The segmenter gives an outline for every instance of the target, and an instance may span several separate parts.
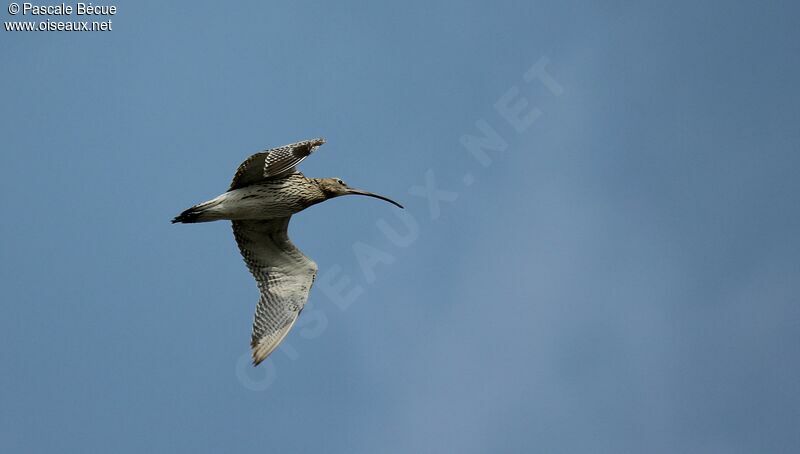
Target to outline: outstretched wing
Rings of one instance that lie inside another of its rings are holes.
[[[287,235],[289,217],[272,220],[255,220],[233,221],[233,232],[243,258],[256,281],[261,295],[255,313],[251,343],[254,364],[258,365],[277,347],[290,330],[308,298],[309,292],[317,272],[317,265],[292,244]]]
[[[326,142],[322,137],[286,145],[254,154],[247,159],[239,166],[230,186],[229,191],[250,185],[268,179],[295,172],[295,166],[308,156],[318,147]]]

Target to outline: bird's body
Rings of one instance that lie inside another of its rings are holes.
[[[385,200],[402,208],[399,204],[382,196],[351,188],[336,178],[307,178],[296,170],[296,165],[324,143],[324,139],[316,139],[283,146],[252,155],[240,165],[228,191],[215,198],[189,208],[173,219],[172,223],[194,223],[221,220],[231,220],[236,241],[246,264],[256,280],[260,294],[253,325],[251,344],[254,364],[259,364],[274,350],[290,330],[306,302],[317,271],[317,264],[304,255],[288,238],[287,229],[291,215],[330,198],[351,194],[365,195]]]
[[[317,180],[307,178],[301,173],[297,172],[284,177],[268,180],[226,192],[213,199],[195,206],[188,210],[187,216],[191,216],[192,209],[198,215],[192,222],[205,222],[219,220],[264,220],[280,218],[290,216],[314,204],[324,201],[326,197],[320,188]]]

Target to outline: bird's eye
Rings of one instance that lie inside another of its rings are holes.
[[[341,179],[337,179],[336,182],[341,185],[344,185],[344,183]]]

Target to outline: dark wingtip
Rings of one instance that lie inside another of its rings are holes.
[[[311,154],[315,149],[326,143],[325,138],[316,138],[299,143],[300,147],[296,149],[295,154],[299,151],[302,156],[307,156]]]
[[[257,339],[255,335],[251,336],[251,340],[250,344],[251,350],[252,363],[253,367],[255,367],[259,365],[265,358],[263,358],[259,360],[256,355],[255,349],[258,343],[258,339]]]

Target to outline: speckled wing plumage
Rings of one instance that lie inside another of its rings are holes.
[[[317,264],[303,254],[288,238],[287,230],[290,217],[271,220],[257,220],[233,221],[233,232],[243,258],[256,281],[261,295],[255,313],[251,343],[254,365],[259,364],[277,347],[290,330],[306,302],[317,271]]]
[[[316,138],[287,145],[257,153],[251,156],[240,165],[232,181],[229,191],[240,188],[269,179],[287,175],[295,172],[295,166],[299,163],[325,142],[324,138]]]

